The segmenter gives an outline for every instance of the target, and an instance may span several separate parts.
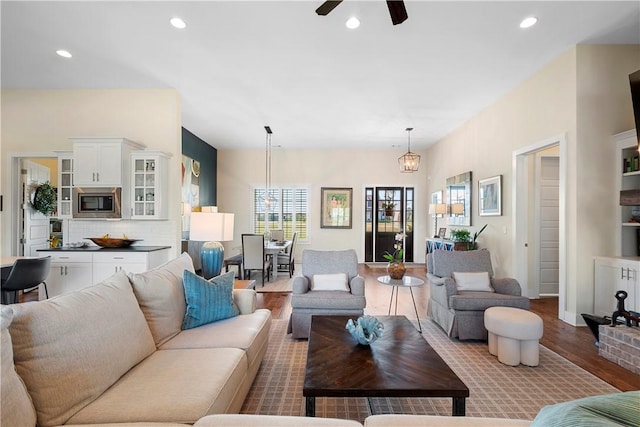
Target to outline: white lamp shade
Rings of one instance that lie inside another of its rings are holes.
[[[442,203],[437,203],[439,204],[430,204],[429,207],[429,214],[432,215],[443,215],[447,213],[447,205]]]
[[[464,213],[464,205],[460,203],[457,203],[452,205],[452,214],[457,215],[465,214]]]
[[[190,220],[190,240],[197,241],[212,241],[217,242],[233,240],[234,214],[213,212],[192,212]]]

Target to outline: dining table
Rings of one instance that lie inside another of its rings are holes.
[[[265,244],[264,248],[266,257],[270,258],[271,263],[272,267],[271,272],[271,278],[275,277],[277,270],[277,265],[274,265],[274,258],[279,252],[284,251],[291,246],[292,242],[291,240],[287,240],[283,241],[265,241]]]

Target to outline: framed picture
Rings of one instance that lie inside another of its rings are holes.
[[[438,237],[442,239],[445,239],[446,232],[446,228],[444,227],[440,228],[439,227]]]
[[[501,175],[488,178],[479,181],[479,216],[501,216]]]
[[[321,187],[321,228],[343,228],[348,229],[352,228],[352,188],[337,188]]]

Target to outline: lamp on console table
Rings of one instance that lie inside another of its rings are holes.
[[[435,219],[434,238],[440,237],[438,233],[438,217],[447,213],[447,205],[442,203],[438,203],[434,204],[429,204],[429,212]]]
[[[190,240],[205,242],[202,247],[200,253],[203,278],[209,279],[220,274],[224,258],[224,246],[219,242],[233,240],[234,214],[217,212],[217,208],[214,207],[207,212],[195,212],[191,213],[190,224]]]

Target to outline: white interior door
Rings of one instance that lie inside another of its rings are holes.
[[[49,217],[37,211],[32,207],[31,202],[36,187],[50,180],[50,169],[47,167],[29,160],[23,159],[21,164],[22,190],[20,214],[22,225],[21,230],[22,254],[26,256],[39,256],[37,249],[46,249],[49,245]]]
[[[541,157],[540,168],[538,215],[540,220],[539,235],[539,294],[544,295],[558,295],[559,289],[559,176],[559,157]]]

